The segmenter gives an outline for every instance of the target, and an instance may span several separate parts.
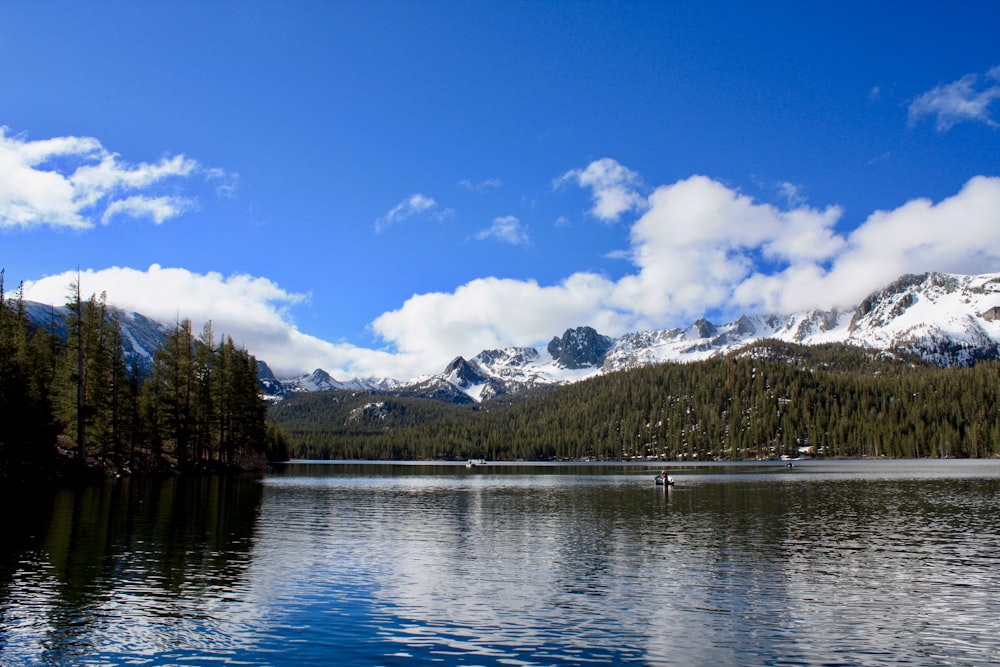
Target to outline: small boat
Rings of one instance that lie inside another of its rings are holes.
[[[470,468],[479,466],[487,464],[486,459],[469,459],[466,465]]]
[[[657,486],[674,486],[675,482],[673,478],[669,476],[664,472],[655,477],[655,482]]]

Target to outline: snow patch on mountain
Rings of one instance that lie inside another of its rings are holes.
[[[389,415],[389,409],[386,402],[382,401],[370,402],[351,411],[348,416],[348,421],[353,422],[359,422],[363,421],[368,422],[385,421]]]

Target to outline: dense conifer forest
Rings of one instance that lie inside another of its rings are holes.
[[[284,441],[279,431],[266,421],[266,407],[257,390],[257,360],[227,338],[217,343],[210,322],[198,336],[192,332],[190,321],[179,321],[155,352],[149,373],[126,366],[120,328],[115,311],[107,306],[105,295],[81,298],[78,282],[70,286],[67,304],[69,316],[46,327],[32,327],[25,314],[21,292],[11,299],[4,292],[3,275],[0,271],[0,479],[53,476],[69,471],[116,475],[171,470],[260,468],[267,457],[284,457]],[[54,332],[61,326],[69,333],[65,340]]]
[[[0,478],[56,473],[60,462],[112,474],[191,469],[253,468],[267,459],[302,458],[411,460],[485,458],[491,460],[607,460],[652,459],[668,461],[742,460],[802,455],[828,457],[1000,457],[1000,363],[987,361],[971,367],[940,368],[907,356],[838,345],[805,347],[765,340],[726,356],[691,364],[668,363],[613,373],[572,385],[509,396],[471,406],[370,392],[325,392],[294,394],[267,409],[258,392],[256,359],[227,338],[217,342],[210,323],[196,336],[189,321],[179,321],[165,336],[148,371],[127,367],[115,312],[101,294],[82,299],[77,283],[69,287],[66,318],[39,328],[28,324],[20,293],[8,299],[0,276]]]
[[[520,460],[581,459],[613,460],[654,458],[675,461],[740,460],[803,455],[829,457],[992,457],[1000,455],[1000,364],[988,361],[969,368],[940,368],[900,354],[889,354],[843,345],[805,347],[765,340],[725,357],[689,364],[663,364],[614,373],[535,395],[460,407],[424,399],[400,398],[374,393],[328,392],[294,395],[269,408],[271,417],[286,432],[292,457],[346,459],[461,459]]]

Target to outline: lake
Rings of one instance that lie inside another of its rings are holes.
[[[123,480],[90,487],[25,493],[3,499],[8,521],[0,554],[0,664],[5,665],[560,665],[987,665],[1000,663],[1000,461],[801,461],[791,469],[780,463],[669,465],[676,487],[654,486],[655,464],[492,464],[476,467],[435,464],[292,463],[261,479]]]

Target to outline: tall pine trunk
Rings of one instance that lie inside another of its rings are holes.
[[[75,318],[77,367],[76,389],[77,443],[77,460],[84,465],[87,461],[86,394],[84,340],[84,328],[83,307],[80,286],[80,278],[78,273],[77,279],[71,288],[75,292],[72,307]]]

